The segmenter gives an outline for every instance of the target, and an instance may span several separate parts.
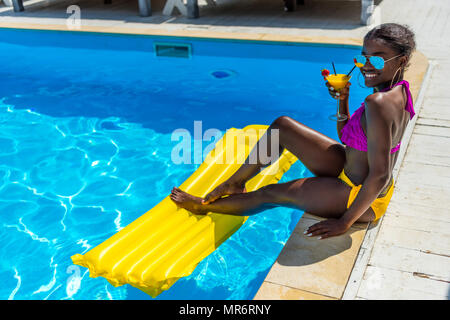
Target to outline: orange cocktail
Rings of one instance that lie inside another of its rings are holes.
[[[334,89],[336,92],[340,92],[347,84],[350,80],[351,76],[344,74],[330,74],[329,70],[323,69],[322,74],[324,77]],[[331,120],[338,121],[342,121],[347,120],[347,116],[344,114],[340,114],[339,111],[340,104],[340,100],[338,97],[337,102],[337,113],[329,116],[330,121]]]
[[[344,74],[339,74],[333,75],[335,74],[331,74],[327,76],[326,79],[335,90],[338,91],[344,88],[347,84],[351,77]]]

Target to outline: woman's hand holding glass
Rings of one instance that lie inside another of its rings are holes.
[[[325,83],[328,88],[330,95],[335,99],[343,100],[347,100],[349,97],[349,89],[351,85],[351,84],[349,81],[346,85],[346,86],[338,91],[333,88],[328,81]]]
[[[328,88],[330,94],[333,98],[337,100],[337,110],[336,114],[329,115],[329,119],[335,121],[344,121],[348,119],[347,115],[344,114],[339,112],[341,104],[342,101],[345,105],[345,103],[348,102],[349,94],[349,88],[351,84],[350,82],[345,83],[345,85],[341,83],[335,84],[334,87],[327,80],[326,85]],[[337,84],[339,89],[336,89]]]

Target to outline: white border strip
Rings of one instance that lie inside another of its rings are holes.
[[[355,300],[360,286],[372,252],[384,215],[375,223],[370,223],[367,230],[362,244],[353,268],[348,281],[341,300]],[[435,63],[434,61],[428,60],[429,64],[426,72],[418,95],[417,102],[414,104],[417,109],[415,109],[416,115],[405,131],[403,141],[405,141],[406,146],[402,147],[395,166],[393,170],[393,179],[397,180],[399,170],[408,146],[417,120],[421,110],[425,94]]]

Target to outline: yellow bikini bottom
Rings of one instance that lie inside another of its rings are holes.
[[[386,193],[383,197],[377,198],[370,206],[373,210],[375,214],[375,221],[379,219],[386,211],[394,190],[394,180],[393,178],[391,184]],[[347,204],[348,209],[357,196],[358,193],[362,186],[362,184],[356,186],[346,175],[343,169],[338,178],[352,188],[350,192],[349,198]]]

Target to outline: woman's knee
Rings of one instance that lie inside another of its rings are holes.
[[[290,122],[291,124],[293,119],[288,116],[280,116],[273,121],[271,125],[272,128],[276,128],[281,129],[279,128],[286,127]]]

